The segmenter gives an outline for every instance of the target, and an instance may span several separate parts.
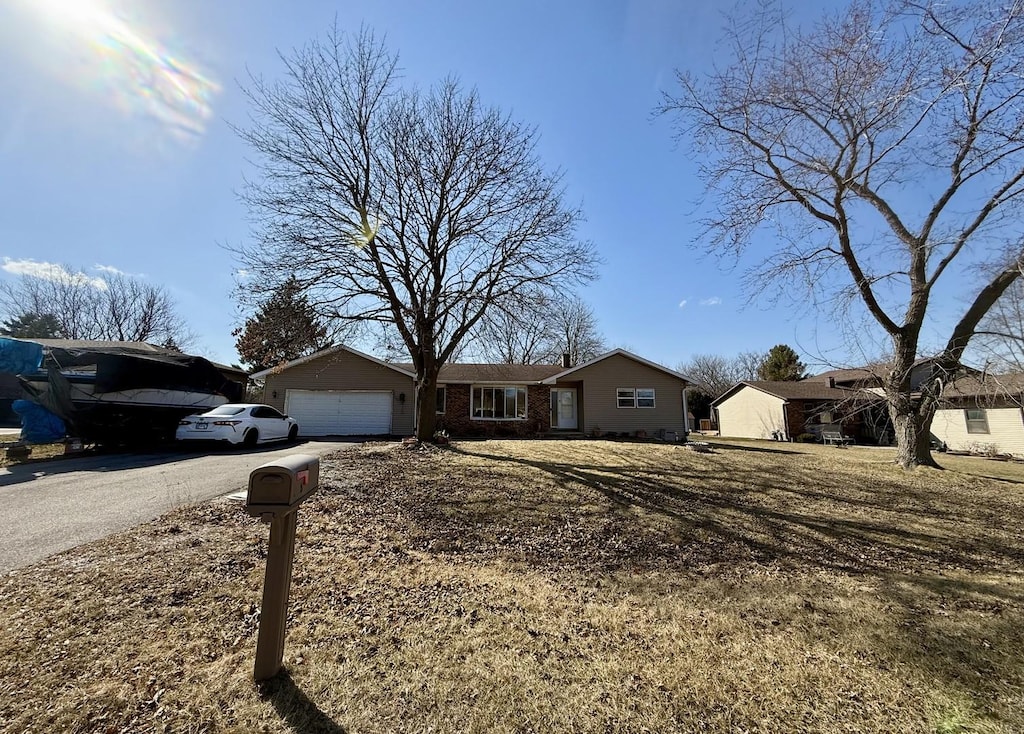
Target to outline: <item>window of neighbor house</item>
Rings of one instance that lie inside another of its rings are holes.
[[[445,414],[446,396],[446,386],[438,386],[436,394],[436,413],[441,414]]]
[[[985,409],[967,409],[964,411],[965,415],[966,427],[968,433],[984,434],[988,434],[989,430],[986,413]]]
[[[617,388],[616,392],[617,408],[655,408],[655,390],[650,388]]]
[[[527,391],[525,386],[473,386],[472,397],[471,417],[475,419],[506,420],[524,420],[527,416]]]

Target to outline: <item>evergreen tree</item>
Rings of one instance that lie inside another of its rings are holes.
[[[233,331],[236,341],[236,348],[242,361],[256,372],[302,357],[329,346],[326,328],[303,292],[302,285],[293,277],[285,281],[245,324]]]
[[[18,338],[32,338],[47,339],[62,338],[59,322],[54,315],[47,313],[38,313],[28,312],[20,315],[11,317],[0,325],[0,335]]]
[[[806,377],[806,365],[800,361],[798,354],[788,345],[780,344],[771,348],[758,368],[758,379],[776,381],[796,381]]]

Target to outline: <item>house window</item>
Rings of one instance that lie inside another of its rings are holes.
[[[965,416],[967,432],[974,434],[989,434],[989,429],[987,422],[986,411],[983,409],[965,409]]]
[[[436,393],[436,414],[445,414],[446,396],[446,386],[438,386]]]
[[[616,393],[617,407],[622,408],[655,408],[655,389],[647,388],[617,388]]]
[[[487,386],[487,387],[473,387],[471,417],[475,419],[508,420],[524,420],[527,416],[527,391],[525,386]]]

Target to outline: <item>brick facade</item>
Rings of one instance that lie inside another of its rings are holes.
[[[490,420],[472,419],[471,414],[471,386],[467,384],[448,384],[446,388],[445,413],[438,416],[437,427],[446,430],[452,437],[525,437],[537,435],[548,430],[550,426],[550,387],[545,385],[527,385],[527,410],[528,418],[524,420]]]
[[[863,422],[858,414],[846,415],[831,404],[818,401],[802,401],[794,400],[788,402],[786,406],[786,416],[792,440],[800,435],[811,432],[811,426],[817,426],[816,416],[825,409],[833,414],[833,424],[838,424],[845,435],[849,436],[861,441],[866,437]]]

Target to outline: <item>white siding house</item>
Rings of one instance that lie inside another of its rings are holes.
[[[931,433],[951,450],[993,455],[1002,453],[1024,458],[1024,411],[1019,407],[987,408],[946,408],[936,412]]]
[[[992,455],[1000,454],[1024,457],[1024,375],[1018,374],[999,375],[979,374],[962,378],[947,387],[943,395],[943,405],[936,413],[932,425],[932,435],[951,450]]]

